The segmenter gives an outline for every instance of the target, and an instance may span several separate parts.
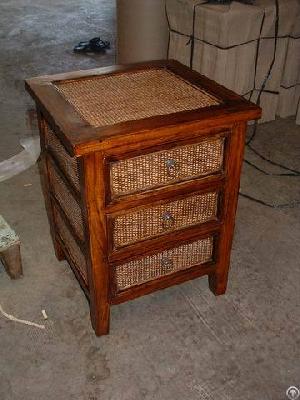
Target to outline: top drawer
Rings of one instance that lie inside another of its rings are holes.
[[[58,138],[57,137],[48,124],[46,124],[45,129],[45,144],[48,150],[50,150],[51,154],[55,159],[60,168],[64,174],[71,183],[76,189],[79,193],[80,189],[80,185],[77,159],[74,157],[72,157],[68,154]]]
[[[110,163],[110,184],[112,197],[116,197],[170,184],[211,174],[220,171],[223,166],[224,142],[224,136],[218,136],[212,138],[206,139],[199,142],[182,146],[178,146],[167,150],[150,153],[135,157]]]

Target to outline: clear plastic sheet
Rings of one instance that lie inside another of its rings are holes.
[[[20,144],[24,149],[24,150],[8,159],[0,162],[0,182],[4,181],[20,173],[35,164],[40,154],[40,142],[38,136],[31,136],[29,137],[23,138],[20,140]]]

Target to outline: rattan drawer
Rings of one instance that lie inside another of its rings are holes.
[[[111,193],[112,197],[116,197],[170,184],[203,176],[215,173],[221,170],[223,166],[224,142],[224,137],[218,136],[209,139],[203,140],[197,143],[190,144],[183,146],[178,146],[171,149],[155,152],[111,163],[110,168],[110,179]]]
[[[58,210],[55,206],[53,209],[54,213],[54,219],[56,228],[56,232],[63,244],[66,251],[67,251],[67,255],[68,259],[71,263],[76,272],[79,274],[86,286],[88,286],[87,265],[85,256],[78,245],[73,235]]]
[[[49,182],[51,192],[55,198],[66,217],[79,238],[83,241],[84,235],[84,227],[81,208],[78,202],[75,198],[70,189],[65,183],[57,171],[52,162],[48,162]]]
[[[121,265],[114,267],[115,290],[118,292],[140,284],[183,270],[211,261],[213,257],[213,245],[214,241],[212,236],[174,248],[167,250],[136,260],[131,261]]]
[[[79,177],[77,160],[75,157],[71,157],[67,152],[62,144],[55,134],[51,129],[48,124],[45,124],[45,143],[46,147],[51,154],[55,159],[64,174],[70,182],[76,189],[76,190],[80,191],[80,184]]]
[[[177,200],[138,210],[117,216],[113,220],[112,226],[113,236],[113,247],[117,248],[149,238],[193,225],[206,222],[217,218],[218,200],[218,191],[196,194]]]

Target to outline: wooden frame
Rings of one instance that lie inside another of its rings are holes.
[[[72,192],[81,206],[84,223],[85,243],[81,243],[80,247],[87,261],[88,269],[88,285],[84,284],[73,266],[74,271],[89,299],[92,323],[97,335],[107,334],[109,330],[109,313],[111,304],[117,304],[154,291],[204,275],[208,275],[210,288],[216,296],[226,291],[230,261],[230,253],[233,235],[246,128],[246,121],[260,117],[261,111],[259,107],[175,61],[156,61],[151,63],[120,66],[35,78],[26,81],[26,88],[35,100],[38,111],[41,137],[44,191],[47,211],[56,255],[59,260],[66,258],[72,264],[63,242],[57,233],[53,213],[53,207],[59,207],[52,195],[48,174],[49,163],[56,161],[45,143],[45,125],[49,126],[63,145],[70,156],[78,158],[78,165],[81,187],[80,194],[76,191],[66,176],[64,182]],[[95,75],[128,73],[151,68],[162,68],[167,69],[198,87],[205,90],[220,100],[220,105],[139,120],[129,121],[99,128],[91,127],[61,95],[54,87],[56,81],[85,79]],[[196,143],[208,137],[213,137],[224,134],[225,138],[224,170],[210,175],[115,198],[112,198],[110,191],[109,168],[110,162],[162,150],[189,143]],[[202,224],[191,226],[160,236],[138,242],[113,251],[110,241],[112,233],[111,217],[125,211],[175,199],[210,190],[218,190],[222,194],[219,204],[218,219]],[[115,285],[113,266],[204,237],[209,234],[213,235],[215,244],[213,258],[210,262],[171,274],[117,293]],[[79,242],[78,238],[74,233],[74,238]]]

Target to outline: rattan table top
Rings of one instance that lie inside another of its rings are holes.
[[[151,70],[134,71],[114,75],[94,76],[83,79],[58,82],[54,85],[60,93],[91,126],[97,127],[113,125],[121,122],[146,118],[202,108],[220,104],[220,101],[210,94],[171,72],[165,69],[149,69]]]

